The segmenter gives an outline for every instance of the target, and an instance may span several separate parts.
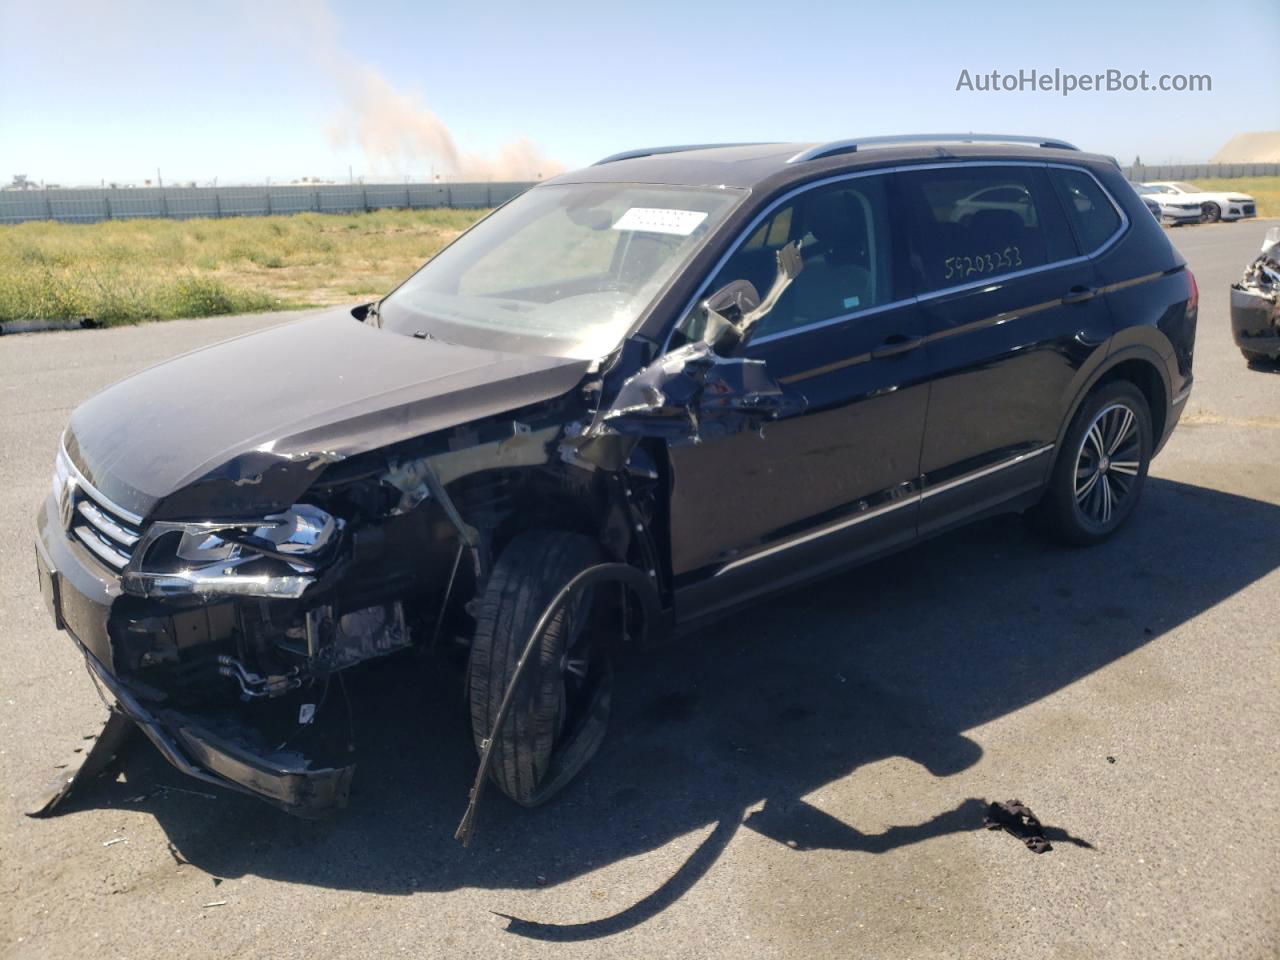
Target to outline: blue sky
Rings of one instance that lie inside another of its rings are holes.
[[[887,4],[754,2],[522,3],[447,4],[398,0],[209,0],[200,4],[128,0],[0,1],[0,181],[15,173],[64,184],[112,181],[140,183],[160,167],[166,181],[284,181],[306,175],[391,177],[470,173],[499,176],[521,165],[551,173],[630,146],[696,141],[807,140],[920,131],[988,130],[1058,136],[1127,161],[1206,160],[1234,133],[1278,125],[1280,3],[1273,1],[1043,4],[932,2]],[[1077,73],[1103,71],[1210,74],[1212,93],[974,93],[955,90],[961,68],[972,73],[1056,68]]]

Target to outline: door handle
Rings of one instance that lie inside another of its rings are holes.
[[[1072,287],[1061,299],[1062,304],[1072,304],[1084,302],[1096,296],[1099,292],[1098,288],[1077,285]]]
[[[872,359],[878,359],[903,353],[913,350],[922,345],[925,337],[919,336],[909,336],[901,334],[896,334],[887,338],[880,347],[873,349],[870,354]]]

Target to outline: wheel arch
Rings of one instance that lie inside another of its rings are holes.
[[[1153,446],[1157,448],[1164,436],[1172,400],[1171,387],[1165,361],[1155,349],[1145,344],[1132,344],[1109,354],[1096,368],[1085,375],[1076,390],[1059,427],[1055,444],[1060,448],[1075,416],[1087,397],[1103,384],[1119,380],[1126,380],[1139,388],[1147,400],[1151,413],[1153,433]]]

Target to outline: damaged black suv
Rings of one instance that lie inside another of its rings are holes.
[[[622,647],[688,629],[743,603],[909,545],[976,517],[1026,510],[1064,541],[1088,545],[1110,536],[1136,508],[1151,459],[1171,433],[1189,395],[1198,296],[1194,279],[1112,160],[1047,139],[966,135],[635,150],[539,185],[483,219],[381,301],[293,322],[176,358],[112,386],[76,410],[64,435],[36,541],[40,580],[56,624],[72,636],[127,727],[135,724],[183,771],[311,816],[344,802],[355,763],[329,681],[350,667],[411,649],[468,649],[466,681],[480,774],[520,804],[538,804],[564,785],[598,748],[609,716],[612,656]]]

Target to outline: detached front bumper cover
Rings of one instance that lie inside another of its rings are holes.
[[[149,711],[92,653],[77,642],[95,679],[117,699],[115,710],[135,723],[168,761],[183,773],[205,782],[262,798],[294,815],[306,818],[320,818],[346,805],[355,764],[314,769],[306,758],[295,752],[257,752],[223,734],[212,732],[194,718],[174,710]],[[49,813],[81,778],[74,778],[41,809]],[[114,715],[107,726],[119,723]]]

